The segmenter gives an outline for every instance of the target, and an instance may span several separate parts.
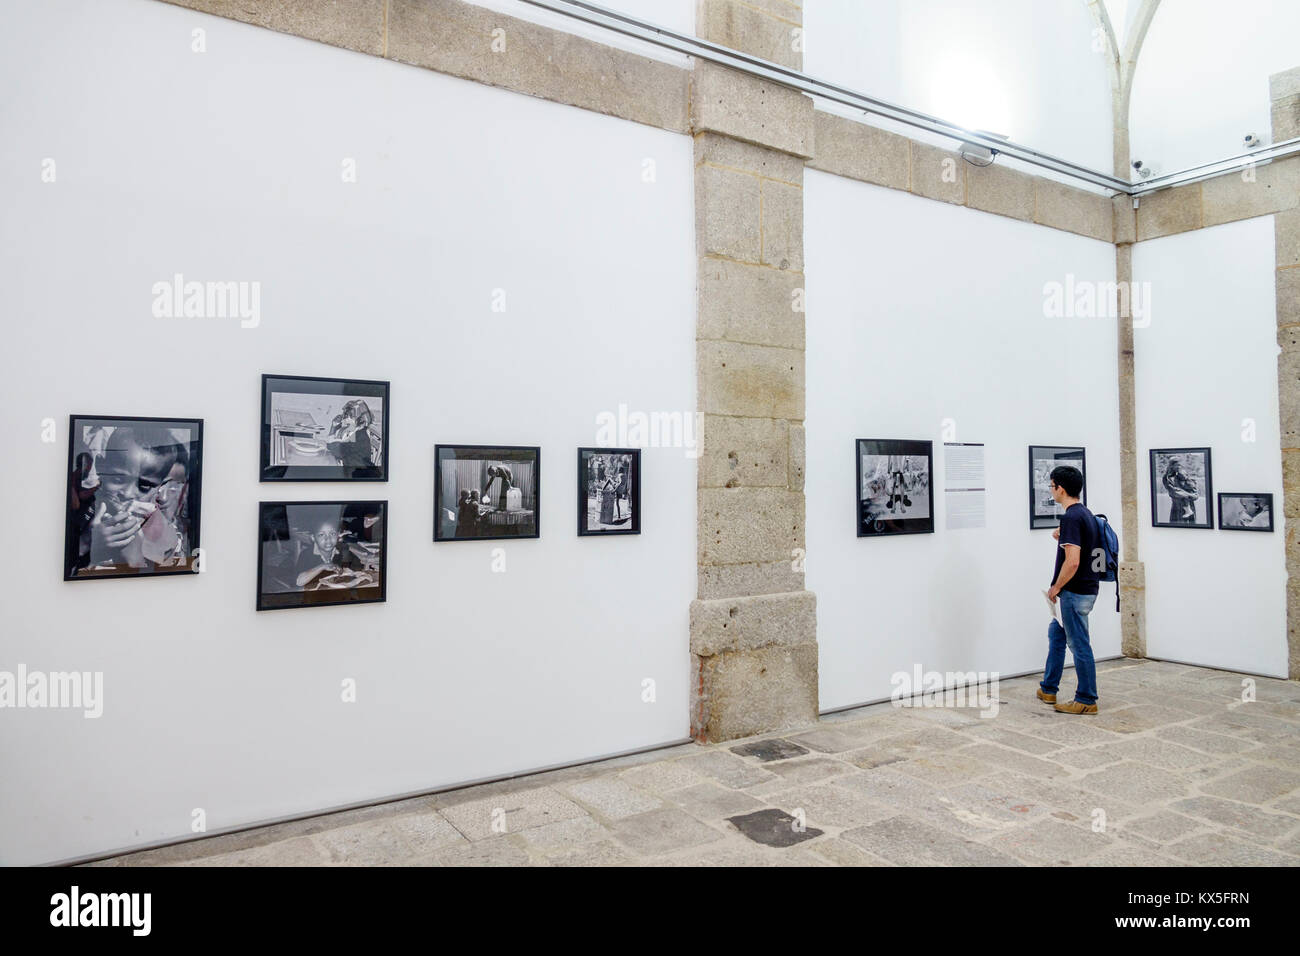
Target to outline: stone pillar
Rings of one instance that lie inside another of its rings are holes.
[[[1122,538],[1119,574],[1121,617],[1121,652],[1127,657],[1142,658],[1146,656],[1145,605],[1145,566],[1139,559],[1140,516],[1138,506],[1138,482],[1144,470],[1136,439],[1136,398],[1134,359],[1134,330],[1127,295],[1120,295],[1118,305],[1118,367]],[[1120,288],[1132,288],[1132,245],[1137,231],[1131,198],[1116,196],[1116,281]],[[1133,228],[1120,227],[1121,215]]]
[[[1300,208],[1275,213],[1276,313],[1280,350],[1278,362],[1281,449],[1283,470],[1283,510],[1286,522],[1288,677],[1300,680]],[[1277,142],[1300,136],[1300,67],[1270,76],[1272,111],[1272,141]]]
[[[1136,437],[1136,393],[1134,373],[1134,330],[1128,305],[1132,286],[1132,247],[1138,238],[1137,219],[1132,199],[1123,195],[1113,197],[1113,241],[1116,247],[1116,282],[1122,292],[1117,292],[1118,378],[1121,491],[1120,511],[1123,529],[1119,571],[1121,603],[1121,652],[1128,657],[1146,657],[1145,606],[1145,574],[1139,551],[1140,519],[1138,511],[1138,483],[1145,479],[1146,465],[1138,453]],[[1120,48],[1104,4],[1099,0],[1088,0],[1088,5],[1105,36],[1111,54],[1113,175],[1128,182],[1130,175],[1130,104],[1133,79],[1145,37],[1161,0],[1142,0],[1130,22],[1124,48]]]
[[[1133,321],[1129,307],[1130,295],[1117,292],[1118,374],[1122,536],[1119,575],[1121,618],[1121,653],[1127,657],[1142,658],[1146,656],[1145,603],[1145,573],[1139,550],[1140,522],[1138,503],[1138,484],[1145,472],[1145,465],[1138,451],[1136,435],[1136,400]],[[1132,290],[1132,249],[1137,237],[1136,217],[1132,198],[1122,195],[1114,197],[1114,238],[1116,250],[1116,282],[1120,289]],[[1123,138],[1115,141],[1115,175],[1127,179],[1130,166],[1126,118]]]
[[[803,163],[812,154],[814,111],[810,97],[703,61],[696,61],[691,88],[691,119],[695,145],[696,234],[698,265],[697,378],[703,437],[698,465],[698,599],[691,604],[692,734],[699,740],[724,740],[816,722],[819,713],[815,596],[804,589],[804,446]],[[696,29],[699,37],[788,66],[801,69],[801,4],[784,0],[699,0]]]

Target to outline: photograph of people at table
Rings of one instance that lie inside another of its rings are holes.
[[[538,517],[540,449],[533,447],[499,446],[437,445],[435,451],[435,541],[514,537],[536,537],[539,533]]]
[[[384,600],[384,558],[385,502],[265,503],[260,504],[260,583],[258,609]]]
[[[70,422],[70,458],[65,539],[64,580],[92,577],[120,577],[196,571],[194,549],[198,547],[199,473],[201,465],[201,421],[73,417]]]

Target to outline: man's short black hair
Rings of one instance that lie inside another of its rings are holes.
[[[1063,489],[1070,498],[1079,498],[1083,487],[1084,481],[1082,473],[1077,468],[1067,465],[1062,465],[1053,469],[1050,475],[1050,480]]]

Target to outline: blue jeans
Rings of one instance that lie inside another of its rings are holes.
[[[1058,690],[1064,666],[1067,644],[1074,659],[1077,682],[1075,700],[1089,705],[1097,702],[1097,689],[1095,663],[1089,637],[1088,615],[1096,602],[1096,595],[1084,595],[1062,590],[1057,596],[1064,628],[1054,620],[1049,624],[1048,635],[1049,648],[1044,677],[1040,685],[1045,693],[1055,694]]]

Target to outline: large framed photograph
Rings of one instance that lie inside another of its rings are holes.
[[[858,439],[856,443],[857,493],[857,537],[923,533],[932,533],[934,529],[932,474],[932,442],[916,440],[880,440]]]
[[[257,611],[327,605],[382,602],[386,600],[386,501],[316,501],[310,502],[259,502],[259,539]]]
[[[1060,466],[1073,466],[1085,476],[1081,500],[1086,507],[1087,501],[1087,478],[1085,448],[1077,446],[1030,446],[1029,451],[1030,529],[1058,528],[1063,510],[1052,497],[1050,476],[1053,469]]]
[[[1196,448],[1150,449],[1152,521],[1154,527],[1213,529],[1213,505],[1211,451],[1208,447]]]
[[[578,490],[578,535],[640,534],[640,449],[579,448],[577,466]]]
[[[295,376],[262,375],[260,481],[388,481],[389,382]]]
[[[72,415],[69,421],[68,483],[65,498],[65,547],[63,565],[64,580],[143,577],[199,571],[203,420],[197,419]]]
[[[1273,495],[1269,493],[1218,493],[1219,530],[1274,532],[1273,509]]]
[[[539,537],[540,481],[540,447],[530,446],[435,445],[434,495],[435,499],[434,542]]]

